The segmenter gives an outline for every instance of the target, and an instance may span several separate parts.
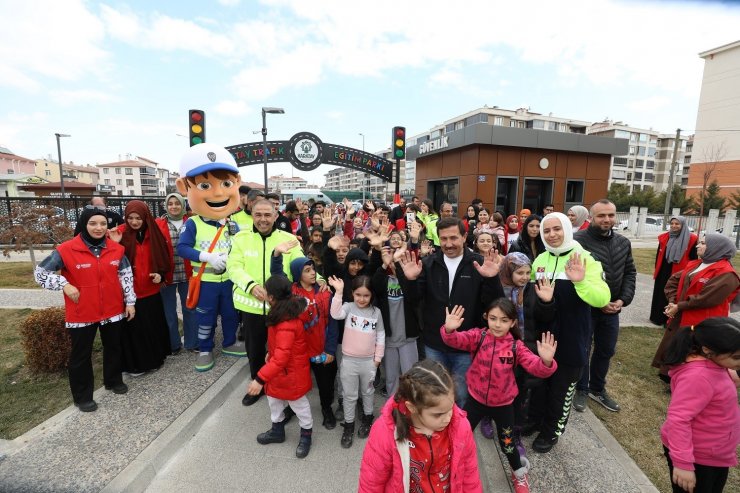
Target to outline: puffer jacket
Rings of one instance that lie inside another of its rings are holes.
[[[259,371],[256,380],[265,386],[265,392],[268,396],[284,400],[295,400],[305,395],[312,387],[308,349],[303,323],[298,319],[291,319],[272,326],[268,327],[268,339],[267,343],[269,359]]]
[[[512,403],[518,394],[514,370],[516,365],[520,365],[533,376],[544,378],[551,376],[558,367],[554,359],[550,368],[521,341],[516,341],[510,332],[499,338],[490,333],[486,335],[484,341],[480,344],[483,329],[477,328],[462,332],[447,333],[443,325],[440,329],[441,337],[446,344],[473,353],[480,345],[480,349],[473,356],[471,365],[466,375],[466,380],[469,394],[478,402],[490,407],[504,406]],[[515,362],[512,348],[517,343]]]
[[[574,233],[574,239],[580,243],[582,247],[590,253],[595,260],[601,262],[605,276],[605,280],[610,289],[611,296],[610,301],[623,300],[623,306],[628,306],[634,298],[636,283],[636,270],[632,255],[631,244],[627,238],[613,231],[605,236],[601,234],[599,229],[595,227],[590,227]]]
[[[392,396],[384,406],[379,417],[373,425],[364,450],[361,464],[358,493],[400,493],[409,491],[410,460],[409,455],[409,441],[405,440],[399,444],[396,440],[396,427],[392,412],[398,405]],[[449,440],[452,450],[450,488],[450,492],[478,493],[483,491],[477,461],[476,446],[471,428],[465,412],[454,404],[452,417],[448,426],[449,432]]]

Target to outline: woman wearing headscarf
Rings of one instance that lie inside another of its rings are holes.
[[[429,199],[423,199],[420,205],[421,214],[417,215],[421,220],[424,223],[428,238],[434,243],[434,246],[439,247],[439,239],[437,235],[437,228],[436,226],[439,219],[439,216],[434,208],[433,202]]]
[[[520,235],[520,226],[519,219],[516,215],[512,214],[507,217],[504,227],[506,238],[507,245],[506,246],[506,252],[510,251],[511,247],[518,239]]]
[[[523,225],[522,230],[517,240],[511,246],[509,252],[520,252],[526,255],[532,262],[541,253],[546,251],[540,235],[541,220],[541,216],[533,214],[528,216]]]
[[[590,224],[588,220],[589,214],[588,209],[581,205],[577,205],[572,207],[567,211],[567,215],[573,227],[573,230],[576,231],[586,229]]]
[[[521,232],[523,225],[526,220],[532,213],[530,209],[525,208],[520,211],[519,216],[519,226],[520,232]]]
[[[172,263],[160,290],[169,331],[170,343],[170,348],[173,354],[178,354],[184,347],[180,337],[177,310],[177,293],[180,297],[180,305],[183,317],[183,337],[185,351],[198,352],[197,329],[195,311],[186,307],[186,302],[189,285],[189,280],[192,276],[192,268],[189,260],[178,256],[174,250],[171,253]],[[166,215],[156,219],[156,223],[165,238],[169,237],[171,249],[175,247],[179,240],[180,230],[188,217],[185,213],[185,200],[179,193],[170,193],[165,199]]]
[[[539,434],[533,443],[533,448],[540,453],[548,452],[557,442],[567,423],[576,386],[582,370],[587,361],[587,344],[590,333],[591,307],[600,308],[609,303],[611,294],[608,286],[604,280],[601,264],[597,261],[574,240],[571,222],[563,213],[553,212],[544,217],[540,232],[546,251],[537,256],[532,266],[532,281],[546,279],[554,285],[552,302],[555,306],[552,320],[541,319],[535,314],[538,329],[552,332],[558,343],[557,356],[558,367],[554,374],[533,392],[529,413],[530,421],[525,428],[525,435],[539,429]]]
[[[110,237],[122,245],[133,269],[137,317],[126,323],[122,336],[123,370],[136,377],[145,372],[160,369],[166,356],[171,354],[169,333],[162,300],[159,291],[172,265],[172,248],[169,237],[162,234],[145,202],[133,199],[126,206],[124,213],[126,224],[119,226],[116,231],[111,230]]]
[[[675,273],[683,270],[689,261],[698,259],[696,247],[698,236],[690,232],[686,224],[686,218],[682,216],[674,216],[670,218],[669,231],[658,236],[659,245],[656,256],[654,275],[654,285],[651,305],[650,320],[656,325],[665,325],[668,319],[664,313],[667,301],[664,291],[668,279]]]
[[[665,314],[669,319],[667,326],[652,363],[652,366],[660,369],[659,377],[669,383],[668,368],[661,363],[668,344],[680,327],[693,326],[710,317],[725,317],[729,315],[730,305],[740,291],[740,278],[731,263],[731,259],[735,256],[737,249],[729,238],[717,233],[709,233],[699,243],[697,248],[699,259],[688,262],[683,270],[672,275],[665,286],[665,294],[668,302],[665,308]]]
[[[92,362],[92,347],[99,327],[103,346],[103,380],[105,388],[117,394],[125,394],[129,388],[122,382],[121,365],[121,333],[124,318],[134,319],[136,296],[133,289],[132,269],[124,253],[124,248],[112,241],[106,240],[107,226],[107,217],[104,211],[88,205],[82,212],[79,219],[80,233],[72,239],[61,244],[42,262],[34,269],[35,280],[43,288],[63,292],[65,305],[65,325],[69,332],[72,344],[68,368],[68,376],[74,403],[83,413],[97,410],[97,405],[93,399],[94,381]]]

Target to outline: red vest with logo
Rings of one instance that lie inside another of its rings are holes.
[[[681,295],[686,279],[690,273],[698,267],[703,262],[699,260],[692,261],[687,264],[683,274],[679,281],[677,295],[677,301],[687,300],[689,296],[700,293],[707,281],[718,276],[729,273],[737,274],[729,261],[724,259],[711,265],[705,269],[695,274],[689,282],[689,286],[684,296]],[[737,294],[737,290],[735,290],[721,303],[713,307],[709,307],[692,309],[681,312],[680,326],[689,326],[697,324],[710,317],[727,317],[729,313],[729,306],[731,302]]]
[[[61,273],[69,283],[78,289],[80,293],[78,303],[74,303],[68,296],[64,295],[66,321],[72,323],[94,323],[121,314],[124,310],[124,302],[123,293],[118,276],[119,265],[124,255],[124,247],[115,242],[106,240],[106,247],[101,249],[100,257],[95,257],[79,235],[71,240],[63,243],[56,248],[64,263]]]
[[[653,278],[657,278],[658,274],[665,259],[667,244],[670,237],[669,231],[658,236],[659,246]],[[684,269],[689,261],[689,254],[696,244],[698,240],[698,236],[691,232],[687,248],[679,262],[672,264],[671,275]]]

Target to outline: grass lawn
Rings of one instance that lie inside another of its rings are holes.
[[[660,329],[645,327],[622,327],[616,354],[612,360],[608,380],[608,391],[620,403],[622,410],[617,413],[610,412],[589,399],[589,405],[592,410],[641,469],[662,493],[671,491],[666,463],[660,438],[660,427],[663,423],[670,396],[666,391],[667,386],[657,378],[657,370],[650,366],[654,352],[663,333]],[[740,470],[731,468],[728,481],[724,491],[740,491]]]
[[[657,248],[633,248],[632,253],[636,266],[637,272],[650,275],[652,276],[655,266],[655,260]],[[732,263],[736,270],[740,271],[740,252],[732,259]]]
[[[72,404],[72,399],[66,373],[34,375],[24,365],[24,355],[20,340],[19,327],[32,310],[28,309],[0,309],[0,394],[2,398],[0,409],[0,439],[13,439],[21,435]],[[93,364],[95,376],[95,388],[102,386],[102,356],[100,340],[98,334],[93,351]]]
[[[0,262],[0,288],[41,288],[34,282],[33,271],[33,266],[31,262]]]

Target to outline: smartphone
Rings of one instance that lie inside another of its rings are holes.
[[[410,212],[406,212],[406,224],[408,225],[412,224],[415,220],[415,212],[411,211]]]
[[[475,220],[470,220],[468,221],[469,227],[469,229],[473,230],[476,226],[477,221]]]

